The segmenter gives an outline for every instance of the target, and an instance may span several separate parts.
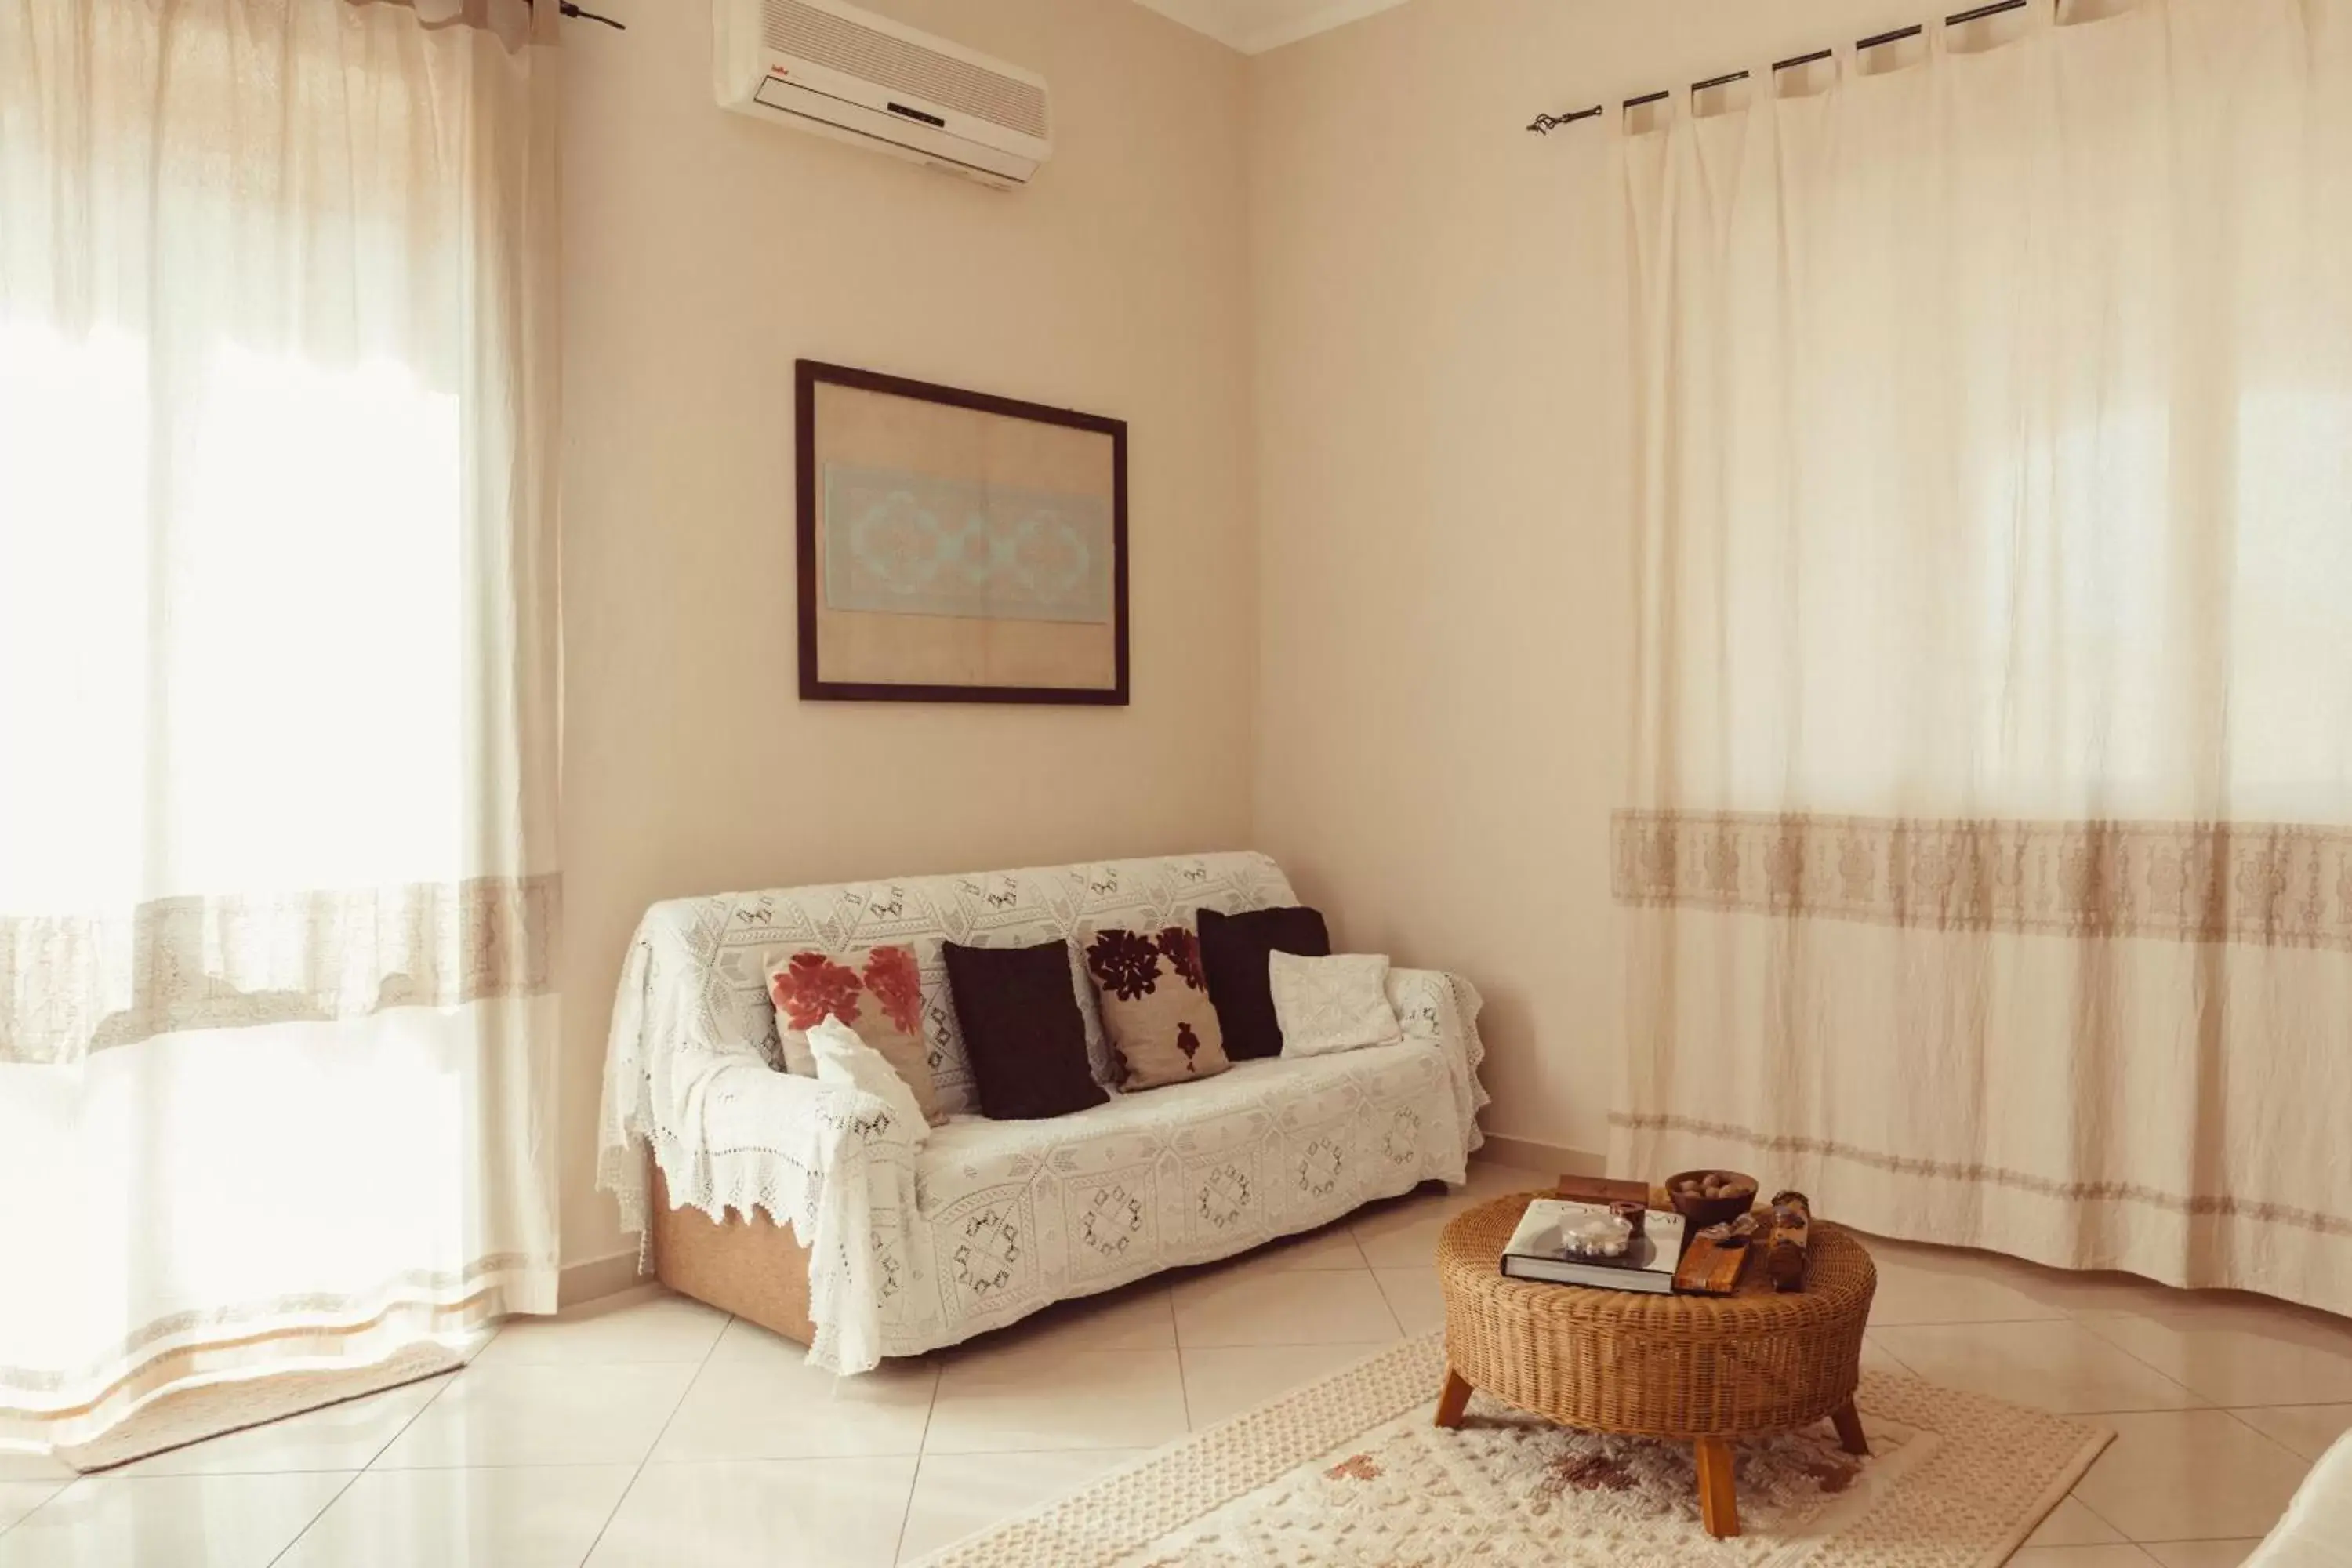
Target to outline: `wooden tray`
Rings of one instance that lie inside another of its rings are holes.
[[[1652,1187],[1645,1182],[1591,1176],[1562,1175],[1558,1179],[1553,1195],[1561,1200],[1603,1205],[1623,1202],[1640,1204],[1646,1207],[1664,1206],[1653,1202]]]
[[[1751,1256],[1758,1248],[1753,1238],[1745,1246],[1724,1247],[1703,1235],[1691,1235],[1674,1278],[1674,1289],[1679,1293],[1725,1297],[1735,1293]]]

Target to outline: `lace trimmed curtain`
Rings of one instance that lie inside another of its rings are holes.
[[[556,1248],[551,1138],[557,921],[554,442],[558,420],[554,7],[513,0],[0,0],[0,1227],[18,1265],[0,1278],[0,1439],[75,1452],[160,1396],[273,1370],[362,1367],[508,1311],[552,1310]]]
[[[1630,926],[1629,1068],[1612,1121],[1617,1167],[1653,1172],[1721,1162],[1812,1193],[1822,1211],[1878,1231],[2352,1310],[2352,0],[2140,0],[2059,25],[2043,0],[2016,17],[1927,39],[1916,59],[1835,60],[1825,82],[1755,69],[1776,88],[1713,113],[1684,94],[1661,126],[1621,130],[1612,151],[1624,214],[1639,468],[1639,679],[1633,803],[1615,826],[1615,891]]]

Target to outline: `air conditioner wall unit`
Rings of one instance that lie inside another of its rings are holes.
[[[714,0],[715,88],[722,106],[892,154],[1004,189],[1026,184],[1052,151],[1049,96],[1042,77],[839,0]]]

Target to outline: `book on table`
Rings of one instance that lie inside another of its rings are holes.
[[[1556,1199],[1533,1199],[1501,1257],[1501,1273],[1513,1279],[1654,1293],[1670,1293],[1685,1240],[1685,1218],[1678,1212],[1651,1209],[1646,1215],[1642,1234],[1631,1238],[1625,1254],[1614,1258],[1570,1255],[1562,1239],[1564,1228],[1610,1213],[1610,1205]]]

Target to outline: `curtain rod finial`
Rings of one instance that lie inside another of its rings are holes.
[[[1551,130],[1601,115],[1602,107],[1597,105],[1589,109],[1560,115],[1546,113],[1540,114],[1525,128],[1538,134],[1548,134]]]
[[[617,30],[626,30],[626,25],[613,18],[586,11],[573,0],[559,0],[559,16],[568,18],[578,18],[597,22]]]

